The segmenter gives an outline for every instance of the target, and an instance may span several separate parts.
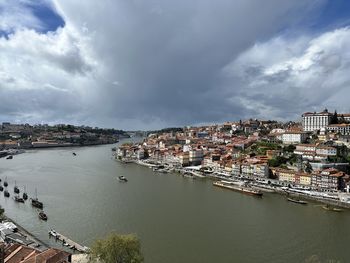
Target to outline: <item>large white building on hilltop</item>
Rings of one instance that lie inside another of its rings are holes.
[[[325,128],[330,124],[331,118],[333,114],[327,111],[329,110],[325,109],[324,111],[318,113],[314,112],[315,113],[307,112],[302,115],[302,121],[303,131],[310,132],[314,131],[319,130],[322,128]]]
[[[341,124],[331,124],[331,121],[333,114],[329,112],[326,108],[324,111],[318,113],[316,112],[307,112],[303,114],[302,115],[302,121],[303,131],[308,132],[317,131],[323,129],[328,131],[339,132],[343,134],[348,134],[349,132],[348,127],[350,123],[350,115],[349,113],[343,114],[337,114],[338,122]],[[340,129],[340,131],[337,130]]]

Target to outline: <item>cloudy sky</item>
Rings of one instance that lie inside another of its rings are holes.
[[[264,0],[99,0],[0,0],[0,121],[39,123],[67,123],[126,129],[146,129],[220,122],[248,118],[295,120],[305,111],[321,110],[325,107],[340,112],[350,112],[350,1],[344,0]]]

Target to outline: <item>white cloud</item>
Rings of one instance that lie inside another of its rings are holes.
[[[324,33],[316,37],[306,36],[295,39],[280,36],[263,43],[256,44],[242,54],[225,68],[224,71],[229,83],[236,83],[241,87],[232,94],[248,105],[258,105],[260,109],[255,112],[264,118],[269,116],[283,118],[295,117],[305,110],[320,110],[323,106],[344,111],[349,111],[348,101],[341,99],[350,96],[350,52],[348,48],[350,44],[350,28],[346,27]]]
[[[43,120],[54,122],[62,120],[75,122],[84,115],[84,105],[87,103],[90,85],[95,82],[95,73],[93,69],[97,66],[93,56],[85,45],[88,40],[68,26],[46,34],[39,33],[30,29],[22,29],[6,38],[0,38],[0,85],[1,115],[2,119],[14,118],[26,122],[37,122]]]

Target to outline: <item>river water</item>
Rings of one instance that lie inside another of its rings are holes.
[[[11,197],[6,199],[0,192],[0,203],[5,209],[7,214],[21,225],[44,241],[61,248],[48,238],[48,229],[53,228],[74,240],[88,246],[94,239],[102,237],[113,230],[119,233],[135,233],[140,237],[146,263],[213,262],[270,262],[302,262],[313,255],[317,255],[321,258],[350,262],[348,248],[350,244],[350,212],[337,213],[326,211],[319,204],[311,203],[305,206],[287,202],[284,197],[274,194],[266,194],[261,199],[215,187],[210,180],[193,180],[174,174],[156,174],[151,169],[133,164],[123,164],[113,160],[111,149],[115,144],[89,147],[33,150],[16,156],[11,160],[0,159],[0,177],[3,181],[7,175]],[[25,184],[29,195],[33,198],[36,187],[39,200],[43,201],[49,220],[45,222],[39,220],[36,210],[32,208],[29,202],[22,204],[15,203],[13,199],[13,188],[15,181],[22,191]],[[126,183],[122,183],[117,180],[118,175],[124,175],[130,180]]]

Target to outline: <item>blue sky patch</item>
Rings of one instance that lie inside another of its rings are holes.
[[[55,31],[58,27],[62,27],[66,24],[60,15],[56,13],[56,11],[51,8],[51,6],[46,5],[32,4],[26,5],[33,13],[42,23],[44,27],[41,31],[41,33],[45,33],[49,31]]]

